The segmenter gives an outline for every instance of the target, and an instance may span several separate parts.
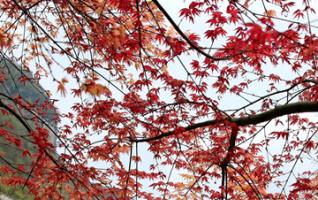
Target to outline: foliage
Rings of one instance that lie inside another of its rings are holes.
[[[315,7],[315,1],[267,0],[256,1],[244,0],[207,0],[187,1],[181,5],[178,18],[159,0],[53,0],[5,0],[0,2],[1,17],[0,32],[0,45],[3,55],[18,61],[25,70],[35,70],[33,81],[23,77],[13,82],[20,84],[27,82],[32,86],[45,79],[51,79],[56,89],[51,91],[58,103],[72,103],[71,108],[61,111],[59,119],[62,123],[59,129],[50,129],[43,119],[46,112],[53,109],[54,101],[41,101],[31,102],[18,96],[10,99],[2,91],[0,105],[3,115],[12,115],[23,125],[38,151],[25,154],[33,159],[31,170],[21,169],[28,176],[18,176],[16,168],[4,168],[0,170],[11,175],[4,183],[10,185],[25,185],[37,199],[62,199],[66,190],[69,199],[107,199],[111,197],[125,199],[136,197],[145,199],[186,197],[190,199],[286,199],[317,198],[317,167],[306,169],[307,165],[317,166],[317,120],[307,112],[318,112],[317,59],[318,44]],[[18,148],[25,149],[9,130],[0,129],[1,136]],[[58,137],[62,153],[57,157],[52,156],[55,147],[47,139],[52,133]],[[0,81],[4,82],[7,76],[2,72]],[[32,120],[33,126],[29,126],[24,120]],[[18,116],[20,109],[28,114]]]

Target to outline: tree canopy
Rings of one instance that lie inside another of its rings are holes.
[[[0,136],[20,148],[25,156],[33,159],[30,169],[12,165],[0,166],[0,170],[10,175],[0,180],[4,184],[25,187],[38,199],[128,199],[132,198],[145,199],[258,199],[318,199],[318,158],[317,119],[315,114],[318,110],[317,54],[318,48],[316,2],[309,0],[296,1],[286,0],[219,0],[173,1],[143,0],[2,0],[0,4],[0,42],[1,54],[21,65],[24,70],[35,72],[32,79],[21,76],[13,82],[20,84],[41,82],[51,100],[31,102],[21,96],[9,97],[2,91],[0,104],[2,115],[12,115],[23,125],[36,148],[37,152],[29,152],[10,131],[0,128]],[[54,121],[60,121],[59,128],[54,128],[42,118],[55,106],[60,109],[58,119],[54,116]],[[57,137],[59,145],[57,149],[49,140],[50,133]],[[7,74],[0,73],[0,83],[7,80]],[[20,110],[27,110],[28,116],[19,115]],[[32,120],[32,127],[25,121]],[[55,150],[60,156],[52,155]]]

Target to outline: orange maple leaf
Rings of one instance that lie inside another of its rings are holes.
[[[65,85],[68,81],[66,78],[62,78],[62,79],[61,81],[57,81],[58,83],[57,91],[60,92],[63,97],[65,97],[67,93]]]
[[[86,82],[82,84],[81,89],[87,93],[91,94],[89,95],[100,97],[102,95],[110,96],[111,95],[111,91],[105,86],[101,84],[97,83],[92,80],[88,79],[90,80],[86,80]]]
[[[274,10],[269,10],[266,12],[267,16],[271,17],[275,17],[276,15],[276,11]]]

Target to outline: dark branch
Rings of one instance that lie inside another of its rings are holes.
[[[178,26],[167,12],[161,5],[157,0],[153,0],[152,2],[154,3],[167,19],[171,24],[174,28],[179,34],[190,46],[190,47],[194,49],[199,53],[215,61],[227,60],[231,58],[235,55],[222,57],[218,57],[212,56],[207,53],[204,51],[199,47],[192,42],[184,33]],[[236,55],[242,55],[241,54],[243,53],[241,52]]]
[[[298,113],[311,112],[318,112],[318,102],[296,102],[298,103],[294,103],[278,106],[268,111],[258,114],[240,118],[233,118],[228,121],[230,121],[235,123],[240,126],[253,125],[254,125],[279,117],[290,114]]]
[[[272,119],[286,115],[297,113],[314,112],[318,112],[318,102],[298,102],[296,103],[292,103],[284,105],[278,106],[268,111],[254,115],[252,115],[245,117],[234,118],[226,117],[228,118],[210,120],[190,125],[184,128],[184,132],[193,130],[199,128],[210,126],[217,124],[223,124],[227,121],[230,122],[235,123],[239,126],[255,125],[264,122],[268,121]],[[131,140],[134,142],[149,142],[161,139],[175,134],[177,131],[170,131],[153,137],[141,139]]]
[[[3,108],[10,113],[25,127],[28,132],[31,132],[32,131],[29,125],[25,122],[23,118],[12,109],[0,100],[0,108]]]

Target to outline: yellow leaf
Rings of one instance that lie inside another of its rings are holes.
[[[255,1],[256,0],[252,0],[252,3],[251,0],[245,0],[244,5],[243,3],[244,7],[246,7],[247,8],[251,6]]]
[[[136,81],[134,78],[132,73],[128,73],[128,78],[127,78],[129,86],[130,85],[131,85],[135,83]]]
[[[1,30],[0,31],[0,48],[2,47],[6,47],[10,46],[11,41],[10,37]]]
[[[120,33],[120,37],[124,38],[126,35],[126,30],[124,26],[120,26],[118,29]]]
[[[82,83],[81,89],[87,93],[91,94],[89,95],[100,97],[102,95],[110,96],[111,94],[111,92],[107,87],[95,82],[92,80],[87,80],[83,85]]]
[[[271,17],[275,17],[276,15],[276,11],[274,10],[269,10],[266,12],[267,16]]]
[[[185,186],[186,185],[181,182],[178,183],[176,183],[175,186],[177,189],[184,189]]]
[[[57,91],[61,93],[61,95],[65,97],[67,93],[65,85],[68,81],[66,78],[62,78],[62,79],[61,81],[57,81],[58,83]]]
[[[105,7],[105,3],[104,0],[97,0],[97,5],[96,12],[98,15],[102,15],[101,14],[103,11]]]
[[[129,18],[126,22],[126,27],[129,29],[133,29],[134,27],[133,21],[130,19]]]
[[[114,29],[112,32],[112,35],[116,37],[116,36],[120,36],[121,34],[119,30],[118,29]]]
[[[168,73],[168,66],[166,64],[162,66],[164,67],[161,68],[162,73],[165,73],[163,74]]]
[[[127,145],[121,145],[123,146],[118,145],[114,147],[113,151],[120,153],[128,153],[130,151],[130,147]]]

